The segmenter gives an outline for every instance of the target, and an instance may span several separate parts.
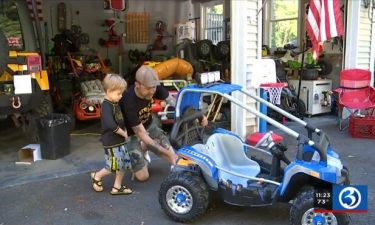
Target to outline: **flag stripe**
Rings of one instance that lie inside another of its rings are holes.
[[[310,0],[309,3],[310,6],[308,12],[307,20],[306,22],[307,32],[311,40],[312,44],[313,57],[316,59],[319,57],[320,48],[322,48],[323,42],[332,38],[343,34],[343,27],[341,15],[340,4],[339,0]]]
[[[333,4],[335,18],[335,22],[337,31],[337,36],[342,36],[344,34],[344,30],[342,21],[341,10],[340,2],[338,1],[334,1]]]
[[[325,18],[324,22],[325,26],[325,33],[324,37],[322,34],[321,40],[322,42],[328,39],[330,39],[331,35],[331,22],[330,12],[329,1],[324,1],[324,12],[322,12],[322,16],[323,14]],[[332,26],[333,29],[335,27],[333,26]]]
[[[329,23],[331,24],[330,35],[328,39],[332,37],[338,36],[337,35],[337,26],[335,26],[336,23],[334,9],[334,2],[332,1],[328,1],[328,7],[330,20]]]

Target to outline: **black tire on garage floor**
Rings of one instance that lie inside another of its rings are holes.
[[[38,143],[39,142],[39,138],[38,129],[37,123],[40,118],[46,116],[51,113],[53,112],[52,101],[51,97],[49,92],[44,92],[41,98],[40,103],[36,108],[25,114],[25,121],[23,124],[22,129],[25,135],[28,140],[34,143]]]

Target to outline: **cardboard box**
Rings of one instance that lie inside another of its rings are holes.
[[[31,163],[42,159],[41,156],[40,145],[38,144],[30,144],[26,146],[25,146],[18,151],[18,162],[17,160],[16,164],[31,164]]]

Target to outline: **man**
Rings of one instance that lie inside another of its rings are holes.
[[[124,117],[125,124],[129,137],[127,146],[130,157],[133,172],[135,177],[140,181],[144,181],[149,178],[148,165],[143,154],[148,150],[165,159],[173,165],[176,163],[178,157],[171,146],[165,132],[158,127],[157,121],[152,119],[152,113],[151,109],[153,98],[165,100],[169,95],[168,91],[162,86],[155,71],[150,67],[143,65],[137,71],[135,77],[135,84],[131,86],[125,91],[119,104]],[[147,149],[141,149],[143,145]]]

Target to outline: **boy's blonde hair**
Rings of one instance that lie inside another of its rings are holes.
[[[103,80],[102,83],[104,91],[106,92],[109,90],[121,90],[122,92],[125,91],[126,87],[127,87],[127,83],[124,78],[117,74],[107,74]]]

